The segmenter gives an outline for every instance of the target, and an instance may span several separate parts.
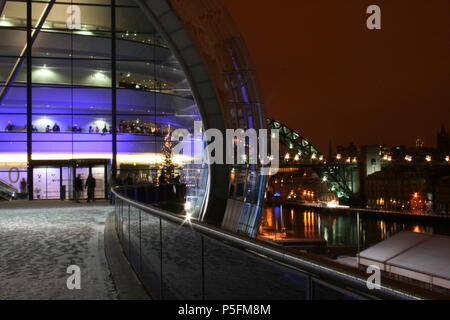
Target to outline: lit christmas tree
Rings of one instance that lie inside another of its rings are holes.
[[[171,139],[171,129],[169,124],[167,135],[164,138],[164,142],[162,148],[163,159],[162,164],[162,175],[165,179],[166,181],[164,182],[171,182],[173,178],[175,166],[173,162],[173,156],[172,151],[174,147],[174,145]]]

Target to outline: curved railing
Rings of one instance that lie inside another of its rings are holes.
[[[406,299],[441,298],[437,293],[389,279],[382,278],[382,284],[380,290],[368,290],[366,282],[368,276],[364,272],[319,258],[310,256],[252,238],[225,231],[220,228],[192,221],[155,206],[142,204],[123,195],[121,189],[114,189],[116,230],[126,256],[146,289],[154,299],[293,299]]]

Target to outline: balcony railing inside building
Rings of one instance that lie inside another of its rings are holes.
[[[46,21],[41,32],[48,32],[95,37],[104,37],[109,38],[111,34],[107,33],[111,30],[107,27],[96,25],[81,24],[79,29],[75,30],[67,30],[67,21]],[[143,34],[135,32],[121,31],[117,33],[116,37],[122,40],[126,40],[140,43],[169,48],[166,42],[157,35],[147,34]],[[4,13],[0,18],[0,27],[17,28],[27,28],[27,20],[22,18],[7,17]],[[32,25],[36,25],[38,21],[37,19],[32,19]]]

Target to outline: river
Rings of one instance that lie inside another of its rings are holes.
[[[312,209],[293,205],[274,205],[265,208],[260,229],[260,237],[276,241],[287,240],[318,239],[326,240],[328,254],[333,256],[344,255],[354,255],[358,250],[362,250],[380,242],[399,232],[406,230],[425,233],[445,235],[450,236],[450,219],[437,219],[420,216],[416,217],[395,215],[379,214],[360,212],[359,217],[360,232],[358,232],[357,212],[349,210],[337,210],[317,208]]]

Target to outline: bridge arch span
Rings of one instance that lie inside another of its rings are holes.
[[[354,203],[358,201],[358,196],[354,189],[349,185],[348,181],[343,173],[343,169],[353,169],[357,167],[357,164],[344,164],[325,158],[323,154],[306,138],[296,131],[290,128],[281,122],[273,119],[267,119],[267,125],[269,129],[275,129],[279,130],[280,143],[283,145],[294,154],[296,158],[296,162],[300,163],[305,166],[310,166],[324,182],[328,184],[329,190],[335,194],[342,202],[349,203]]]

